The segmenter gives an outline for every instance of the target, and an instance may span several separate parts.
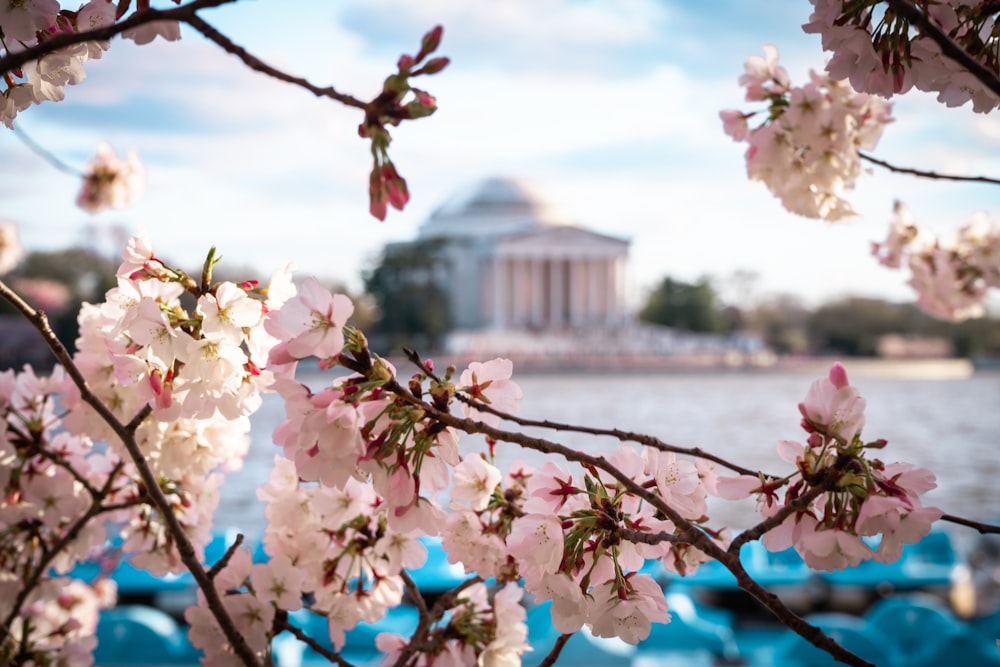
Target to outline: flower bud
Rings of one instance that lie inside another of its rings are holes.
[[[440,43],[443,31],[443,26],[438,25],[425,34],[422,40],[421,50],[416,59],[419,62],[424,57],[437,49]]]
[[[441,71],[450,63],[450,59],[447,57],[438,57],[430,60],[421,68],[420,73],[425,74],[434,74]]]

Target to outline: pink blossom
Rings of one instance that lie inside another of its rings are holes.
[[[0,222],[0,275],[7,273],[15,267],[19,262],[23,255],[23,249],[19,241],[16,228],[13,223],[5,222]]]
[[[807,430],[820,432],[837,438],[844,443],[851,443],[860,432],[865,422],[864,411],[866,403],[856,388],[849,385],[846,372],[841,364],[835,363],[831,368],[828,378],[816,380],[812,383],[804,401],[798,405],[803,418],[803,425]]]
[[[486,508],[494,492],[501,480],[501,473],[496,467],[490,464],[481,455],[472,455],[464,458],[454,471],[454,486],[451,493],[452,502],[465,502],[474,510],[482,510]]]
[[[796,544],[797,549],[809,567],[828,571],[832,571],[858,565],[863,560],[870,559],[874,554],[871,548],[862,541],[861,537],[844,531],[833,529],[822,529],[803,534]]]
[[[55,24],[60,7],[58,0],[23,0],[19,2],[6,2],[0,3],[0,24],[3,28],[5,38],[12,42],[18,41],[32,44],[36,42],[36,33],[47,29]]]
[[[179,23],[175,21],[153,21],[122,32],[122,38],[133,40],[138,45],[143,45],[152,42],[157,36],[167,41],[176,41],[180,39],[181,35]]]
[[[511,380],[513,365],[510,360],[498,358],[484,363],[472,362],[462,374],[458,384],[458,389],[467,393],[470,399],[489,405],[500,412],[513,413],[518,409],[523,393],[518,385]],[[495,427],[499,424],[500,418],[490,413],[483,412],[463,402],[462,411],[465,416]]]
[[[141,196],[144,187],[145,169],[134,152],[130,152],[125,159],[120,159],[108,142],[102,142],[98,145],[96,155],[88,165],[81,190],[77,199],[77,205],[91,213],[95,213],[106,208],[120,209],[133,203]]]
[[[652,622],[669,623],[670,617],[662,588],[650,576],[639,574],[628,579],[624,596],[613,589],[617,584],[613,581],[606,582],[594,588],[592,595],[594,599],[594,608],[591,615],[592,631],[596,637],[618,637],[628,644],[636,645],[649,636]]]
[[[270,559],[267,563],[255,564],[251,566],[251,577],[257,597],[262,601],[274,603],[277,608],[288,611],[293,611],[302,607],[302,587],[304,580],[304,573],[292,564],[291,560],[284,554],[280,554]]]
[[[269,332],[287,342],[287,351],[294,358],[301,359],[313,355],[323,359],[335,357],[343,347],[343,328],[355,309],[349,298],[343,295],[333,295],[314,278],[308,278],[303,282],[297,295],[284,303],[278,311],[273,311],[265,322],[265,327]]]
[[[512,523],[511,531],[506,540],[507,549],[517,560],[520,573],[529,585],[546,575],[556,572],[562,562],[564,545],[564,536],[560,520],[554,515],[531,514],[516,518]]]
[[[527,586],[527,590],[533,594],[538,602],[552,600],[550,611],[553,626],[563,633],[570,633],[578,631],[588,620],[593,607],[593,599],[584,593],[580,584],[563,572],[555,572],[543,576],[531,586]]]

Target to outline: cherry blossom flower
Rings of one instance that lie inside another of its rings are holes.
[[[96,213],[106,208],[120,209],[132,204],[140,197],[144,188],[145,169],[134,152],[129,152],[125,159],[119,158],[109,143],[102,142],[98,145],[96,155],[88,165],[81,190],[77,199],[77,205],[91,213]]]
[[[13,269],[19,262],[23,255],[23,249],[18,238],[16,225],[8,222],[0,222],[0,275],[7,273]]]
[[[513,413],[518,409],[523,393],[519,386],[511,380],[513,365],[510,360],[498,358],[484,363],[472,362],[462,374],[458,384],[458,389],[467,393],[471,399],[487,404],[500,412]],[[498,416],[478,410],[464,402],[461,409],[465,417],[475,419],[494,427],[499,425],[500,420]]]
[[[507,551],[517,559],[520,573],[529,584],[557,571],[563,558],[564,542],[563,530],[559,518],[554,515],[531,514],[516,518],[512,523],[510,533],[506,539]]]
[[[55,24],[60,7],[58,0],[22,0],[18,2],[9,1],[0,3],[0,25],[3,29],[6,40],[35,43],[37,31],[43,31]]]
[[[343,347],[343,328],[355,309],[349,298],[343,295],[333,295],[314,278],[309,278],[304,281],[295,297],[289,299],[276,311],[272,311],[265,322],[265,329],[286,343],[285,348],[292,358],[301,359],[314,355],[322,359],[335,357]]]
[[[263,307],[260,301],[252,298],[242,289],[233,283],[225,282],[217,286],[214,294],[206,294],[198,299],[198,313],[202,315],[201,333],[207,337],[223,337],[237,344],[241,343],[244,338],[243,329],[253,327],[260,322],[263,314]]]
[[[494,491],[501,481],[501,473],[496,467],[490,464],[481,455],[472,455],[464,458],[454,471],[454,487],[451,493],[452,502],[465,502],[474,510],[482,510],[486,508]]]
[[[861,430],[865,422],[864,411],[866,403],[860,396],[856,387],[850,386],[846,372],[841,364],[836,363],[830,368],[829,377],[813,381],[804,401],[799,404],[799,410],[804,418],[804,426],[809,430],[816,430],[838,438],[841,442],[849,444]]]
[[[612,581],[606,582],[594,588],[592,595],[595,602],[591,617],[591,628],[594,635],[600,637],[618,637],[628,644],[635,645],[648,637],[653,622],[670,623],[670,617],[662,588],[649,575],[639,574],[629,578],[624,594],[615,590],[616,583]]]
[[[156,37],[160,37],[166,41],[178,41],[181,37],[180,27],[178,22],[174,21],[154,21],[126,30],[122,34],[123,38],[132,40],[138,45],[143,45],[152,42]]]
[[[302,587],[304,579],[304,573],[292,564],[291,560],[284,554],[278,554],[265,563],[259,563],[251,566],[251,577],[257,597],[263,601],[272,603],[279,609],[287,611],[293,611],[302,607]]]

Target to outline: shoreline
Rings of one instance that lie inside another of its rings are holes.
[[[810,375],[825,375],[833,363],[839,361],[847,368],[851,376],[933,380],[966,379],[977,373],[997,372],[1000,368],[987,365],[979,368],[971,359],[943,358],[889,359],[884,358],[822,357],[768,357],[746,358],[742,355],[698,355],[676,356],[634,355],[584,355],[562,356],[508,355],[517,374],[544,375],[583,375],[600,373],[620,375],[635,374],[719,374],[791,373]],[[436,369],[442,370],[448,365],[454,365],[460,373],[472,361],[486,361],[488,357],[475,358],[469,355],[443,355],[425,357],[433,360]],[[411,364],[404,357],[388,357],[398,370],[406,369]]]

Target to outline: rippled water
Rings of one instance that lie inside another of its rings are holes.
[[[817,373],[755,371],[613,375],[553,374],[516,376],[524,392],[521,416],[646,433],[676,445],[703,448],[745,466],[782,474],[789,466],[776,457],[775,444],[782,439],[802,439],[797,407]],[[961,379],[902,378],[899,372],[852,374],[850,362],[847,370],[867,401],[867,421],[863,433],[866,439],[885,438],[889,444],[880,457],[886,462],[903,460],[935,470],[939,487],[926,500],[949,513],[987,520],[1000,516],[1000,372],[980,373]],[[273,457],[280,450],[271,443],[270,432],[284,417],[281,399],[270,394],[253,420],[253,442],[246,466],[227,480],[217,518],[219,527],[234,526],[251,533],[264,528],[263,508],[256,500],[255,487],[266,480]],[[592,453],[613,451],[618,441],[578,434],[536,431],[530,432]],[[755,517],[751,504],[719,501],[711,506],[715,521],[743,528]],[[501,469],[518,459],[538,464],[541,456],[501,442],[496,449]],[[485,448],[481,438],[467,436],[462,447]],[[309,382],[320,387],[325,380],[317,375]]]

